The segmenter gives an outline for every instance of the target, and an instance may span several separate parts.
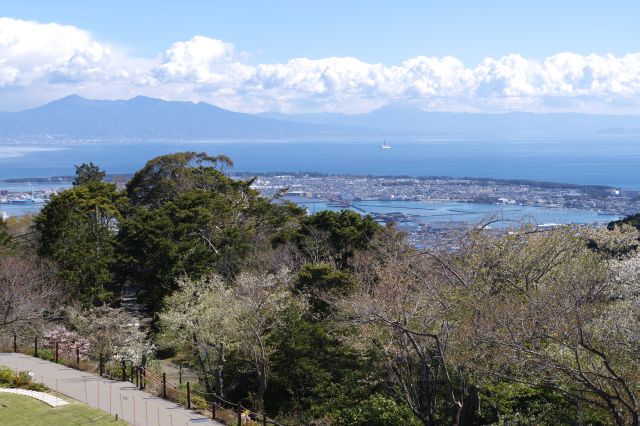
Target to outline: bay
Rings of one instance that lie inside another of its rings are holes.
[[[388,141],[392,149],[381,149],[381,140],[315,140],[244,141],[124,142],[83,143],[21,147],[0,147],[0,179],[23,177],[43,177],[73,174],[75,164],[92,161],[111,173],[130,173],[142,167],[146,161],[158,155],[189,150],[228,155],[234,160],[234,171],[271,172],[280,171],[346,174],[476,177],[486,177],[508,179],[526,179],[581,184],[599,184],[631,189],[640,189],[640,140],[620,138],[616,139],[546,140],[396,140]]]
[[[416,224],[445,225],[455,222],[478,223],[489,217],[500,220],[492,226],[497,227],[504,227],[513,226],[518,223],[526,223],[538,225],[575,224],[605,224],[611,221],[619,219],[619,216],[607,214],[600,214],[594,211],[575,209],[536,207],[532,206],[483,204],[477,203],[422,201],[397,201],[368,200],[353,202],[350,209],[361,213],[380,214],[400,213],[410,216]],[[338,211],[344,208],[325,203],[303,203],[299,204],[303,206],[312,214],[324,210]]]

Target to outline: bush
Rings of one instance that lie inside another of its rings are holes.
[[[517,383],[498,382],[484,387],[482,396],[481,411],[482,424],[500,425],[504,424],[515,425],[528,425],[533,424],[543,426],[554,426],[579,424],[594,425],[606,425],[608,421],[606,412],[597,411],[587,405],[582,404],[578,401],[573,401],[558,391],[546,388]]]
[[[53,361],[54,359],[53,353],[51,350],[47,349],[39,349],[38,352],[38,358],[48,361]]]
[[[35,391],[43,392],[48,390],[49,388],[47,387],[43,384],[33,382],[26,386],[26,389],[30,390]]]
[[[37,391],[46,391],[48,388],[42,384],[33,382],[29,373],[24,371],[16,373],[13,369],[5,366],[0,366],[0,387],[24,388],[25,389]]]
[[[32,380],[28,372],[22,371],[17,374],[14,378],[14,379],[13,383],[15,387],[20,388],[26,388],[30,385],[32,384]]]
[[[2,385],[6,385],[13,384],[13,383],[15,376],[15,372],[11,368],[3,366],[0,366],[0,384]]]
[[[398,404],[394,400],[378,394],[376,394],[352,407],[340,411],[334,418],[334,424],[337,426],[420,426],[421,422],[417,419],[408,407]]]

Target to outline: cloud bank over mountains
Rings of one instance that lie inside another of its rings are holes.
[[[14,110],[36,105],[68,94],[77,93],[87,97],[106,98],[132,97],[138,94],[172,100],[206,101],[228,109],[246,112],[274,111],[299,113],[328,111],[354,113],[365,112],[389,103],[406,103],[430,110],[465,111],[571,111],[601,113],[640,113],[640,53],[630,53],[620,57],[609,55],[586,55],[564,52],[539,60],[513,54],[498,58],[486,58],[472,67],[453,57],[417,56],[395,65],[371,64],[352,57],[332,57],[317,59],[293,58],[284,63],[254,64],[250,53],[238,51],[232,43],[198,35],[189,40],[176,42],[153,58],[134,57],[124,48],[97,40],[90,32],[73,26],[0,18],[0,110]]]

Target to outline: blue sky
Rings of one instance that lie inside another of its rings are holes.
[[[70,24],[91,31],[97,38],[130,48],[136,54],[153,56],[174,42],[201,35],[233,42],[239,49],[258,53],[255,58],[269,62],[284,61],[293,57],[355,56],[368,62],[380,62],[390,65],[418,55],[439,56],[456,56],[471,66],[488,56],[497,57],[512,53],[538,59],[563,51],[620,55],[640,50],[640,1],[546,0],[524,1],[467,0],[433,1],[378,1],[374,0],[272,1],[159,1],[139,0],[79,1],[24,0],[2,5],[1,14],[16,18]]]
[[[640,51],[639,1],[469,1],[201,1],[166,2],[142,0],[118,1],[23,0],[2,5],[0,15],[16,22],[35,21],[39,27],[5,25],[4,33],[10,40],[53,36],[46,24],[53,23],[74,27],[76,35],[68,31],[60,38],[68,50],[36,40],[29,44],[28,53],[15,59],[15,66],[3,71],[0,67],[0,109],[27,107],[72,92],[97,97],[125,97],[140,93],[172,99],[202,100],[233,109],[253,112],[271,110],[292,112],[325,111],[362,112],[390,102],[412,102],[426,109],[467,110],[576,110],[590,112],[637,112],[640,80],[635,54]],[[5,46],[9,67],[16,46]],[[355,58],[359,62],[332,60],[327,58]],[[30,64],[26,55],[41,58]],[[303,58],[320,62],[305,63],[296,60]],[[98,51],[93,42],[107,50]],[[447,56],[460,63],[446,62]],[[410,62],[416,58],[434,58]],[[44,68],[46,73],[33,73]]]

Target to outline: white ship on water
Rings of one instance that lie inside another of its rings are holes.
[[[381,146],[382,149],[389,149],[392,147],[388,144],[387,144],[386,140],[384,140],[382,145]]]

